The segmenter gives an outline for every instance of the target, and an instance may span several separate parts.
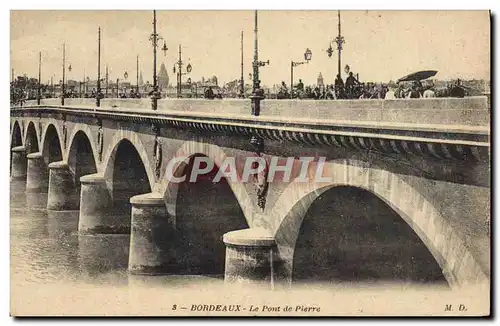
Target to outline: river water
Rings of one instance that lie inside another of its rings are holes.
[[[250,295],[248,291],[221,291],[227,288],[223,281],[223,275],[179,275],[145,276],[132,275],[127,272],[129,244],[130,237],[126,235],[78,235],[78,211],[53,212],[45,210],[47,194],[25,194],[25,182],[11,182],[10,190],[11,298],[11,314],[16,315],[89,315],[207,315],[207,311],[191,311],[196,304],[227,302],[280,306],[287,302],[295,306],[298,302],[305,306],[322,307],[322,312],[316,315],[344,313],[364,314],[369,313],[374,296],[386,294],[387,288],[380,292],[380,287],[365,288],[363,284],[320,284],[313,293],[311,287],[294,288],[295,292],[287,290],[283,292],[259,289],[258,295]],[[389,297],[404,301],[409,289],[405,284],[395,284],[396,292]],[[334,300],[342,291],[351,299]],[[423,299],[429,300],[428,292],[420,292]],[[268,312],[264,315],[281,315],[278,311]],[[249,304],[241,314],[249,314]],[[325,306],[325,302],[337,302],[330,306]],[[411,295],[408,304],[416,299]],[[431,293],[436,293],[437,288],[433,287]]]
[[[11,262],[11,283],[30,285],[61,285],[98,287],[104,285],[108,287],[128,287],[132,277],[127,271],[130,236],[105,234],[99,235],[78,235],[78,211],[65,211],[59,212],[46,210],[47,194],[35,194],[25,193],[25,182],[11,182],[10,191],[10,224]],[[145,288],[162,286],[171,287],[182,287],[188,284],[223,284],[223,275],[210,276],[186,275],[181,276],[167,275],[165,276],[133,276],[134,282]]]

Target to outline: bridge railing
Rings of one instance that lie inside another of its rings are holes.
[[[380,100],[282,100],[265,99],[261,104],[261,116],[281,118],[290,121],[333,121],[386,123],[425,124],[450,125],[490,126],[490,111],[486,95],[476,97],[454,98],[412,99]],[[251,104],[249,99],[230,99],[216,100],[194,99],[159,99],[158,104],[158,113],[185,113],[207,115],[214,117],[231,115],[245,117],[251,117]],[[102,99],[100,109],[145,112],[151,112],[151,101],[148,97],[141,99]],[[65,107],[96,108],[95,99],[70,98],[65,100]],[[60,99],[42,99],[41,106],[60,107]],[[36,106],[36,101],[27,101],[24,106]]]

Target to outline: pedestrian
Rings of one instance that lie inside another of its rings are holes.
[[[327,85],[327,87],[325,97],[326,99],[335,100],[337,99],[336,96],[334,88],[335,87],[331,84],[332,85]]]
[[[388,86],[388,89],[386,93],[385,94],[384,99],[389,100],[396,99],[395,92],[392,86]]]
[[[370,93],[371,94],[370,99],[381,99],[381,95],[380,92],[376,86],[377,85],[374,85]]]
[[[400,83],[398,83],[397,87],[394,93],[395,98],[404,98],[404,88],[402,84]]]
[[[301,79],[299,79],[299,83],[297,85],[297,89],[302,92],[304,91],[304,85]]]
[[[460,86],[460,80],[458,79],[454,86],[451,88],[450,92],[450,96],[453,97],[461,98],[465,97],[465,93],[464,89]]]
[[[419,85],[417,83],[413,83],[413,84],[408,94],[407,98],[421,98],[420,92],[418,91]]]
[[[214,99],[215,97],[215,95],[213,91],[211,86],[209,86],[205,91],[205,98],[210,99]]]
[[[344,83],[342,79],[340,74],[337,74],[337,76],[335,80],[335,87],[336,97],[337,99],[341,99],[344,98]]]
[[[289,98],[289,93],[285,82],[283,81],[282,81],[278,94],[278,98],[282,99],[285,98]]]
[[[428,86],[426,90],[425,90],[423,94],[423,98],[435,98],[436,96],[436,95],[431,86]]]
[[[359,80],[358,82],[354,76],[353,77],[353,72],[349,72],[349,76],[347,77],[345,85],[347,96],[349,98],[354,98],[355,88],[356,85],[359,85]]]

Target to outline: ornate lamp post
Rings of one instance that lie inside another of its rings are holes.
[[[128,73],[129,72],[125,71],[124,76],[124,80],[127,80],[128,78]],[[127,90],[125,85],[125,91],[124,92],[126,97],[126,92]]]
[[[100,101],[102,97],[101,91],[101,87],[100,68],[100,61],[101,37],[101,29],[99,25],[98,32],[98,66],[97,83],[96,102],[96,106],[99,107],[100,107]]]
[[[105,96],[107,99],[108,95],[108,89],[109,77],[108,70],[108,66],[106,63],[106,67],[105,84],[106,87],[105,92]]]
[[[61,90],[62,88],[61,97],[61,105],[64,105],[65,91],[65,43],[63,43],[63,70],[62,81]]]
[[[239,98],[243,98],[245,97],[244,82],[244,70],[243,51],[243,31],[241,31],[241,69],[240,88]]]
[[[84,67],[83,79],[83,83],[82,81],[83,87],[82,89],[83,95],[81,95],[81,97],[85,97],[87,93],[86,75],[86,73],[85,68]]]
[[[338,11],[338,36],[332,41],[337,44],[338,56],[338,75],[342,74],[341,73],[341,52],[343,49],[342,45],[346,42],[344,38],[341,34],[341,26],[340,15],[340,11]],[[328,57],[329,55],[330,59],[333,53],[332,42],[330,42],[330,46],[327,50]]]
[[[39,53],[39,63],[38,80],[38,85],[37,100],[37,104],[40,105],[41,101],[41,50]]]
[[[153,90],[151,95],[152,105],[152,110],[157,110],[157,99],[161,98],[160,93],[158,90],[156,67],[157,55],[157,50],[158,42],[161,38],[158,34],[156,28],[156,9],[153,12],[154,17],[153,22],[153,32],[150,36],[150,40],[153,46]],[[167,48],[165,42],[162,49],[166,55]]]
[[[70,80],[69,73],[71,73],[72,69],[72,67],[71,63],[68,67],[68,72],[69,70],[68,76],[66,76],[66,81],[68,89],[69,87],[69,83],[68,81]],[[70,96],[72,96],[72,92],[70,88]]]
[[[137,54],[136,71],[136,93],[139,94],[139,57]],[[166,44],[163,45],[166,46]]]
[[[177,70],[177,97],[180,98],[182,97],[182,76],[188,74],[192,71],[192,67],[190,63],[186,67],[186,71],[188,72],[183,73],[182,70],[182,66],[185,64],[182,62],[182,58],[181,45],[179,45],[179,60],[174,64],[173,71],[175,74]]]
[[[307,48],[304,54],[304,57],[305,61],[299,62],[291,61],[291,73],[290,92],[290,99],[293,99],[293,71],[294,67],[304,64],[309,63],[312,57],[312,53],[310,49],[308,48]]]
[[[117,98],[120,98],[119,91],[119,83],[120,79],[118,77],[116,80],[116,94]],[[123,75],[125,80],[128,79],[128,73],[129,72],[125,71],[124,75]]]
[[[260,114],[260,101],[265,98],[264,95],[264,91],[260,88],[259,71],[259,67],[269,65],[269,60],[265,61],[259,61],[258,56],[258,13],[256,9],[255,13],[254,32],[255,36],[254,49],[254,60],[252,65],[253,67],[253,87],[252,94],[250,97],[251,99],[252,115],[259,116]]]

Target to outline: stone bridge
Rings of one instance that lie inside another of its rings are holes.
[[[252,117],[249,100],[222,100],[168,99],[158,101],[159,111],[150,111],[149,100],[103,100],[100,108],[85,99],[67,99],[64,107],[55,100],[43,100],[39,106],[34,103],[11,108],[11,179],[26,180],[26,192],[48,192],[47,210],[79,210],[79,234],[111,233],[130,234],[129,272],[142,274],[189,273],[225,274],[226,281],[264,281],[275,284],[309,281],[344,280],[351,281],[381,279],[388,281],[445,282],[452,288],[490,281],[490,111],[485,96],[462,99],[431,99],[328,101],[265,100],[262,104],[262,116]],[[213,176],[227,158],[234,159],[237,177],[241,177],[247,157],[264,159],[284,167],[273,181],[267,182],[268,169],[243,182],[226,177],[214,183]],[[196,160],[214,163],[216,168],[194,182],[173,183],[169,175],[189,175]],[[323,178],[300,182],[298,175],[304,160],[310,160],[306,176],[311,176],[321,168]],[[173,168],[169,163],[177,156],[181,162]],[[291,180],[284,180],[285,171],[291,171]]]

